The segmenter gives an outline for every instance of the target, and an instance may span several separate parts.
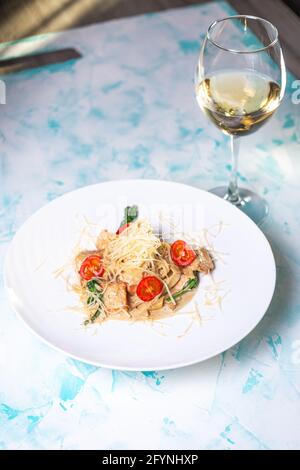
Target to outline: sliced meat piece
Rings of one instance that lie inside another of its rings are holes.
[[[149,307],[149,312],[151,312],[162,309],[164,304],[164,297],[160,297],[158,300],[152,301],[150,306]]]
[[[125,272],[121,272],[121,273],[119,277],[122,281],[130,285],[134,284],[138,284],[141,278],[141,272],[142,272],[140,268],[136,268],[131,270],[130,273]]]
[[[128,296],[128,300],[130,308],[131,309],[132,309],[143,303],[144,303],[135,293],[134,295],[130,295]]]
[[[173,302],[170,302],[166,303],[166,308],[170,311],[174,311],[176,309],[177,305],[177,303],[174,304]]]
[[[127,293],[126,288],[126,284],[123,282],[113,282],[109,283],[104,291],[103,300],[106,310],[108,314],[113,314],[117,313],[128,312]]]
[[[148,318],[149,316],[149,312],[148,310],[150,306],[151,302],[142,302],[142,303],[130,311],[131,318],[135,320],[143,320]]]
[[[188,276],[184,274],[182,274],[179,280],[174,287],[170,290],[171,294],[175,294],[183,288],[186,283],[187,283],[191,276]],[[175,301],[175,305],[173,302],[169,301],[170,302],[166,302],[166,306],[167,305],[169,309],[173,310],[175,309],[177,305],[177,301]]]
[[[182,272],[186,275],[190,277],[193,277],[194,274],[192,273],[197,272],[201,271],[200,270],[200,264],[198,256],[190,265],[182,269]]]

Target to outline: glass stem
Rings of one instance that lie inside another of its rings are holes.
[[[230,136],[231,142],[232,165],[232,169],[230,181],[228,189],[227,200],[233,204],[237,205],[241,202],[240,199],[238,185],[238,161],[240,142],[238,137],[232,135]]]

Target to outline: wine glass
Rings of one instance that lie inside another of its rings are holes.
[[[239,208],[254,220],[258,224],[263,221],[268,212],[266,201],[258,195],[247,189],[238,189],[238,160],[240,137],[255,132],[272,116],[279,106],[283,98],[286,84],[286,70],[277,30],[269,21],[256,17],[244,15],[238,15],[225,18],[212,23],[208,30],[201,50],[196,72],[196,95],[198,103],[203,111],[217,127],[231,139],[232,166],[232,173],[228,187],[218,187],[210,190],[215,194],[227,200]]]

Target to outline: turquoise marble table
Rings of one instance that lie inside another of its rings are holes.
[[[5,294],[1,270],[0,307],[0,449],[122,449],[135,448],[158,449],[277,449],[300,448],[300,254],[299,239],[300,217],[300,124],[295,77],[289,76],[287,96],[277,115],[261,131],[244,140],[241,159],[240,176],[244,185],[264,195],[270,205],[270,214],[262,228],[273,246],[277,264],[278,280],[274,299],[265,317],[255,330],[237,346],[217,357],[195,366],[167,372],[119,372],[91,366],[69,358],[49,348],[32,335],[13,313]],[[58,34],[35,37],[2,47],[2,55],[11,56],[30,51],[74,46],[82,55],[81,59],[5,76],[7,105],[1,105],[0,150],[1,185],[0,226],[0,253],[2,261],[10,241],[21,223],[40,206],[66,192],[91,183],[120,178],[153,178],[180,181],[206,189],[227,181],[230,173],[228,140],[204,118],[194,99],[193,75],[200,43],[210,22],[233,11],[224,1],[205,5],[115,21]]]

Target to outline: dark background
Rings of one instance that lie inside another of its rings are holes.
[[[0,42],[4,42],[33,34],[44,32],[56,31],[72,27],[105,21],[115,18],[133,15],[208,2],[212,0],[0,0]],[[280,22],[283,18],[286,23],[288,22],[287,12],[289,11],[291,16],[300,17],[300,0],[227,0],[241,13],[250,13],[255,11],[264,13],[265,17],[274,16]]]
[[[285,3],[291,8],[299,15],[300,15],[300,0],[285,0]]]
[[[168,9],[209,2],[211,0],[0,0],[0,42],[6,42],[33,35],[66,30],[72,28],[105,21],[112,19]],[[241,14],[248,14],[266,18],[278,28],[287,66],[300,79],[300,0],[226,0]],[[2,62],[0,52],[0,68]]]

